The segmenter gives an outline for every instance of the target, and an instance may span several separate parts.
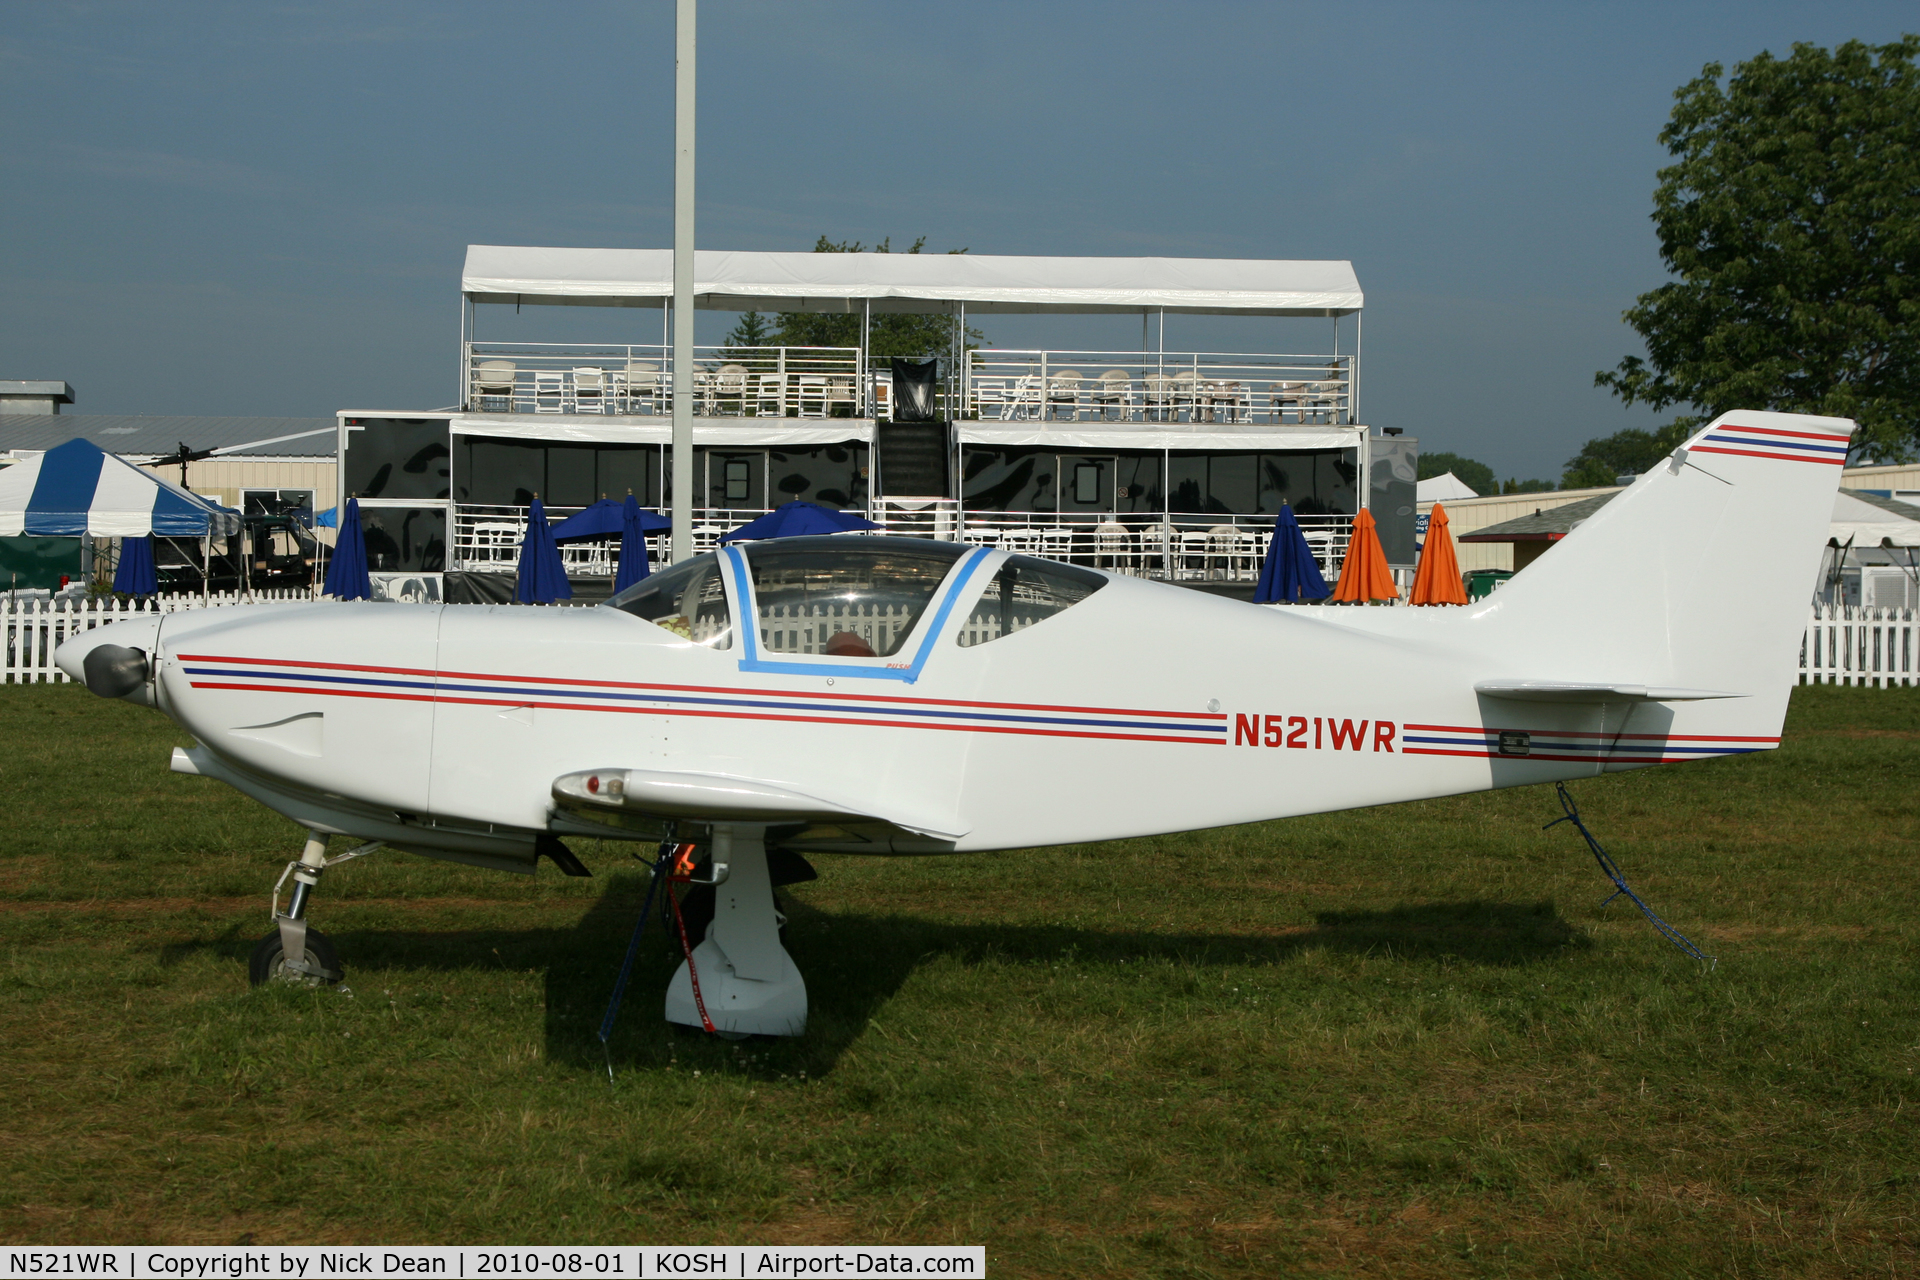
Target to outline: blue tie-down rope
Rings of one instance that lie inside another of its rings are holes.
[[[1603,872],[1615,886],[1615,892],[1600,904],[1603,908],[1619,896],[1626,896],[1645,916],[1663,936],[1684,953],[1712,968],[1716,962],[1715,957],[1706,955],[1686,937],[1656,914],[1628,885],[1618,867],[1583,822],[1576,805],[1565,783],[1556,783],[1558,797],[1565,815],[1544,825],[1544,831],[1562,822],[1571,822],[1587,843]]]
[[[653,866],[648,892],[627,949],[598,1034],[606,1061],[610,1085],[614,1079],[610,1053],[609,1042],[635,959],[642,934],[650,914],[656,891],[663,880],[677,845],[670,840],[659,845],[659,854]]]

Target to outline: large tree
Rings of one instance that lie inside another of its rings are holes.
[[[861,335],[860,313],[778,313],[770,330],[758,313],[748,312],[726,339],[727,345],[736,347],[771,346],[858,347]],[[952,348],[954,320],[946,315],[888,314],[872,315],[869,328],[869,349],[873,357],[947,355]],[[832,242],[822,235],[812,250],[818,253],[856,253],[870,251],[859,241]],[[976,345],[984,334],[969,326],[966,335],[969,347]],[[890,253],[890,236],[871,247],[871,252]],[[926,237],[919,238],[906,252],[921,253]],[[963,248],[950,253],[967,253]]]
[[[1417,457],[1417,477],[1422,480],[1450,474],[1482,496],[1498,492],[1499,485],[1492,468],[1484,463],[1449,452],[1422,453]]]
[[[1920,437],[1920,80],[1914,64],[1920,35],[1876,47],[1852,41],[1830,50],[1798,43],[1784,60],[1763,52],[1726,75],[1716,62],[1677,91],[1671,119],[1659,137],[1677,162],[1660,170],[1653,217],[1663,258],[1678,278],[1642,296],[1624,318],[1644,339],[1648,358],[1629,357],[1595,379],[1628,403],[1692,408],[1658,433],[1667,448],[1714,415],[1741,408],[1787,410],[1856,418],[1855,456],[1910,457]]]

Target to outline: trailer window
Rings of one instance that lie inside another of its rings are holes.
[[[956,637],[960,647],[969,647],[994,641],[1042,622],[1087,598],[1108,583],[1103,575],[1068,564],[1015,555],[1010,556],[982,593]]]

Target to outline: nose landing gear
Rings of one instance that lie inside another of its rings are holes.
[[[311,986],[333,985],[345,976],[336,951],[325,935],[308,927],[306,917],[310,896],[322,873],[329,867],[376,852],[383,847],[382,842],[370,842],[331,859],[326,857],[326,835],[310,829],[301,858],[288,864],[274,888],[271,910],[276,928],[260,940],[249,959],[249,981],[254,987],[275,982]],[[290,875],[296,882],[286,913],[279,911],[280,894]]]

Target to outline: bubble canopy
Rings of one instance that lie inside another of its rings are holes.
[[[751,587],[755,616],[751,647],[774,659],[806,657],[878,662],[901,655],[933,625],[926,620],[963,559],[980,565],[984,555],[967,545],[911,538],[833,535],[769,540],[697,557],[657,574],[611,599],[604,607],[622,610],[711,649],[733,646],[733,626],[720,555],[735,555]],[[958,639],[963,648],[1001,637],[1058,613],[1106,584],[1105,575],[1075,566],[1023,556],[999,556],[983,582],[994,600],[976,605]],[[976,594],[958,583],[948,592],[948,603],[968,604],[953,597]]]

